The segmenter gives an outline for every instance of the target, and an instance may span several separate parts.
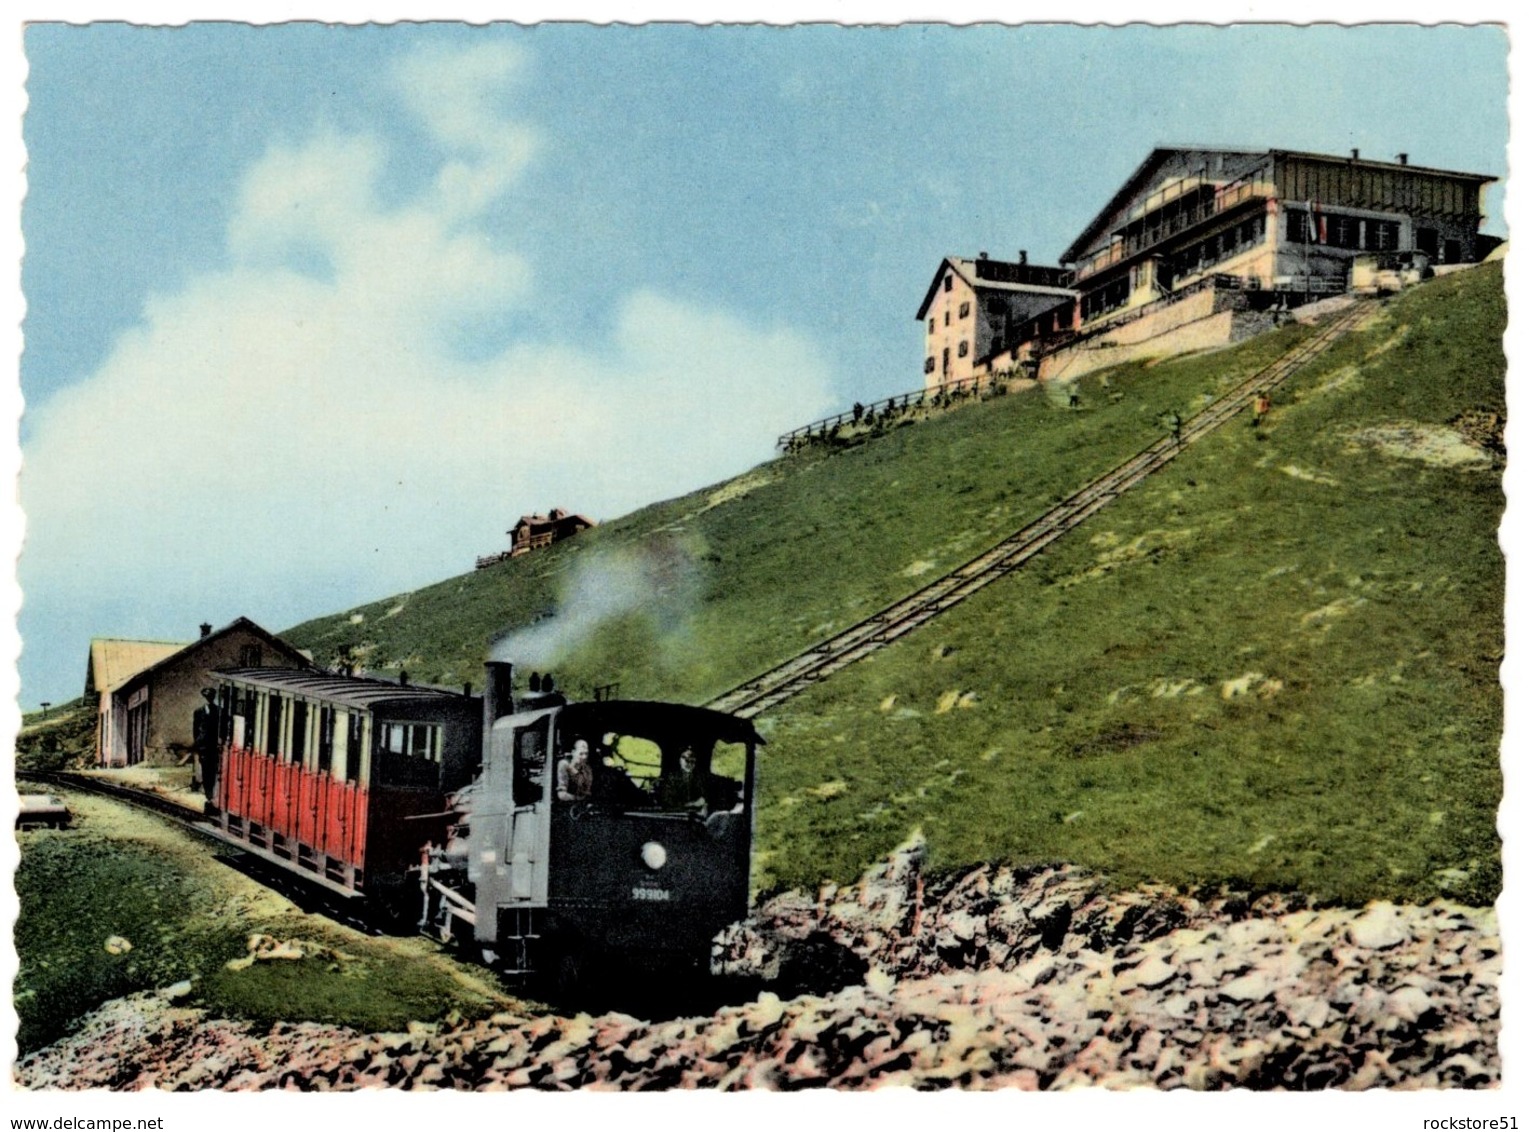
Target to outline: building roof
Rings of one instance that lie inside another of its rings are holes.
[[[104,638],[96,638],[91,641],[87,668],[86,695],[114,691],[133,677],[185,648],[187,643]]]
[[[947,265],[975,291],[1017,292],[1036,294],[1051,294],[1061,298],[1072,297],[1076,292],[1064,287],[1034,283],[1003,281],[979,276],[977,265],[979,261],[947,256],[936,271],[916,315],[916,320],[923,319],[937,292],[939,281]],[[1036,273],[1060,273],[1060,268],[987,260],[982,262],[1018,270],[1029,268]]]
[[[1198,145],[1174,146],[1156,146],[1131,174],[1094,218],[1060,256],[1061,262],[1074,262],[1108,221],[1136,193],[1167,155],[1189,152],[1203,152],[1257,159],[1267,156],[1268,151],[1262,151]]]
[[[172,651],[126,677],[118,687],[147,678],[155,672],[185,657],[236,630],[242,630],[260,638],[283,653],[287,658],[308,669],[315,667],[310,657],[249,619],[241,616],[225,626],[185,645],[175,646]]]
[[[522,515],[511,531],[524,526],[544,526],[562,522],[579,522],[590,527],[596,525],[592,520],[582,515],[566,512],[560,509],[554,508],[548,515],[538,514]]]
[[[369,711],[385,703],[458,702],[471,698],[458,692],[421,685],[406,684],[369,677],[350,676],[314,670],[234,667],[217,670],[217,674],[255,687],[313,698]]]
[[[1495,176],[1448,170],[1406,163],[1282,149],[1255,150],[1199,145],[1162,145],[1154,148],[1082,232],[1059,257],[1064,264],[1074,262],[1087,248],[1110,218],[1136,193],[1166,156],[1185,152],[1218,154],[1249,159],[1249,167],[1265,158],[1290,157],[1371,168],[1404,169],[1414,172],[1472,180],[1483,184],[1498,180]]]

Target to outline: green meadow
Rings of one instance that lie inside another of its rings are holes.
[[[1281,388],[1262,431],[1239,420],[1207,438],[1025,567],[947,615],[760,720],[769,742],[762,769],[755,885],[761,890],[848,878],[918,828],[936,862],[1068,860],[1101,870],[1115,882],[1301,890],[1322,901],[1450,898],[1489,903],[1498,892],[1503,564],[1495,536],[1503,506],[1500,457],[1459,438],[1505,412],[1502,272],[1494,265],[1438,279],[1380,305],[1367,322]],[[633,513],[545,551],[296,627],[287,636],[325,660],[348,654],[373,669],[449,684],[477,679],[487,641],[505,629],[537,629],[535,665],[552,664],[575,696],[614,682],[625,696],[704,701],[955,567],[1163,432],[1167,412],[1189,413],[1311,332],[1294,325],[1228,350],[1090,375],[1080,382],[1081,407],[1035,389],[970,405],[836,449],[817,448],[759,466],[738,479]],[[580,620],[568,608],[608,581],[639,584],[643,600]],[[549,644],[564,623],[588,631]]]
[[[298,908],[220,861],[209,844],[149,816],[89,795],[67,792],[75,819],[70,829],[20,831],[21,859],[15,878],[20,910],[14,929],[19,962],[12,999],[19,1018],[17,1044],[23,1055],[68,1033],[74,1020],[103,1002],[129,993],[189,983],[181,1004],[207,1008],[213,1016],[249,1019],[261,1025],[295,1017],[370,1030],[401,1030],[411,1021],[480,1016],[512,1004],[487,972],[457,964],[424,938],[375,938]],[[258,934],[296,946],[302,956],[249,963],[249,938]]]

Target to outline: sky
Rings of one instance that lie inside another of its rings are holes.
[[[198,624],[248,615],[272,630],[459,573],[506,542],[518,515],[559,505],[603,520],[724,478],[770,457],[778,433],[841,407],[919,387],[923,340],[913,314],[945,254],[1052,262],[1156,144],[1192,143],[1363,154],[1506,177],[1507,34],[1495,27],[696,27],[197,25],[178,29],[35,24],[27,28],[23,397],[22,703],[28,707],[79,695],[91,636],[191,640]],[[1500,185],[1488,194],[1486,231],[1505,236]]]

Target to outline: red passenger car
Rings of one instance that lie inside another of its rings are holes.
[[[215,798],[221,832],[244,849],[301,872],[344,895],[387,898],[404,885],[425,841],[444,839],[445,795],[469,783],[480,758],[481,700],[466,693],[321,672],[243,667],[218,672],[222,757]]]

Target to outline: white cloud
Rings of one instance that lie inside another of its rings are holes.
[[[520,50],[508,43],[485,43],[464,49],[430,48],[408,57],[395,72],[394,81],[406,104],[440,143],[464,155],[443,165],[437,176],[438,205],[449,215],[474,212],[509,187],[532,157],[537,145],[537,133],[506,117],[501,108],[526,63]]]
[[[502,311],[533,296],[531,269],[515,251],[496,249],[474,214],[510,188],[530,150],[529,131],[503,119],[496,100],[519,65],[515,57],[476,48],[451,60],[437,54],[401,67],[400,89],[449,151],[436,183],[415,200],[386,207],[377,189],[388,151],[378,137],[318,134],[300,146],[273,146],[247,175],[228,226],[229,265],[147,302],[141,325],[120,338],[98,371],[35,410],[22,481],[30,532],[23,568],[31,604],[162,609],[173,635],[214,608],[283,621],[316,612],[311,582],[322,577],[360,599],[464,569],[474,554],[500,549],[504,531],[523,510],[558,505],[603,517],[725,477],[768,455],[774,435],[815,414],[829,402],[829,372],[813,343],[786,328],[757,328],[735,313],[697,307],[650,290],[611,298],[619,315],[608,343],[512,344],[488,360],[464,360],[451,344],[464,316]]]

